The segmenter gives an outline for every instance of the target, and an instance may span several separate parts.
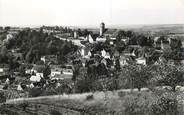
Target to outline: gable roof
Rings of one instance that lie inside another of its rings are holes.
[[[43,66],[45,65],[36,65],[32,68],[35,70],[39,73],[42,73],[43,72],[45,67]]]
[[[116,29],[105,29],[104,35],[105,34],[109,34],[113,35],[116,31]]]

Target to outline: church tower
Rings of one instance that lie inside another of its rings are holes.
[[[105,30],[105,24],[102,22],[100,25],[100,36],[103,36],[103,34]]]

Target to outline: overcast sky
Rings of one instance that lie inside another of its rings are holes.
[[[99,25],[100,22],[104,22],[108,25],[116,25],[120,24],[124,25],[128,24],[173,24],[184,23],[184,0],[0,0],[0,25],[22,26],[26,26],[55,25],[59,25],[82,26],[88,26],[90,25],[95,26]]]

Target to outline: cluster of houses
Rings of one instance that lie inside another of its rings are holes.
[[[30,80],[30,81],[35,82],[40,82],[41,79],[44,78],[44,71],[50,72],[49,73],[48,77],[51,79],[61,80],[66,79],[72,79],[73,75],[74,68],[73,67],[70,63],[70,66],[69,64],[65,65],[58,65],[57,62],[57,56],[53,55],[48,55],[41,57],[41,59],[39,60],[43,61],[44,64],[38,65],[39,64],[35,64],[30,68],[26,69],[26,74],[27,74],[31,75]]]
[[[100,32],[97,33],[97,31],[95,34],[93,33],[86,36],[82,36],[78,37],[84,45],[80,48],[80,52],[82,60],[90,60],[94,57],[97,56],[101,57],[102,60],[101,60],[105,65],[107,64],[107,60],[111,60],[113,64],[114,63],[112,67],[114,66],[117,59],[119,60],[121,66],[127,65],[128,64],[132,62],[130,61],[135,61],[136,63],[146,65],[146,58],[142,56],[143,57],[136,57],[135,52],[134,50],[133,51],[129,49],[134,49],[142,48],[138,45],[131,45],[127,46],[127,48],[120,53],[117,49],[115,49],[111,50],[111,51],[104,48],[96,49],[99,51],[93,51],[95,45],[98,44],[102,44],[108,41],[110,46],[114,47],[115,45],[116,39],[113,35],[114,31],[115,32],[117,31],[115,29],[109,30],[105,28],[105,24],[103,23],[101,23],[100,26]],[[126,37],[120,40],[122,40],[126,45],[127,43],[129,39],[130,38]],[[81,61],[83,62],[83,65],[85,65],[85,61]],[[77,31],[75,35],[77,36]],[[91,47],[88,46],[90,45]]]
[[[138,54],[137,51],[142,50],[144,48],[139,45],[127,45],[129,41],[130,38],[128,37],[123,37],[121,40],[126,46],[127,47],[120,52],[116,50],[118,49],[114,49],[110,51],[104,48],[96,49],[99,51],[95,51],[93,50],[95,45],[98,44],[103,44],[108,42],[108,45],[113,47],[116,46],[116,37],[113,36],[113,32],[114,33],[118,30],[113,29],[109,29],[105,28],[105,24],[101,22],[100,27],[100,31],[98,32],[92,32],[90,33],[86,36],[79,36],[76,30],[74,33],[74,38],[79,39],[83,45],[81,45],[80,50],[80,52],[82,60],[89,60],[93,59],[97,55],[101,57],[102,61],[105,65],[107,64],[107,60],[111,60],[114,64],[115,66],[115,62],[118,60],[120,64],[121,67],[130,63],[135,63],[145,65],[149,64],[150,52],[146,52]],[[172,63],[176,60],[168,60],[163,57],[163,52],[166,50],[170,50],[171,48],[171,44],[177,40],[172,36],[166,36],[165,38],[161,36],[153,36],[151,40],[153,41],[152,45],[155,53],[156,53],[159,55],[156,61],[155,59],[154,62],[156,64],[160,63],[164,63],[167,61],[166,60],[171,62]],[[85,61],[81,61],[83,62],[83,65],[85,65]],[[178,61],[182,62],[182,59]],[[181,39],[181,43],[183,43],[182,41]],[[181,48],[183,46],[182,44]]]
[[[43,64],[40,65],[36,64],[32,64],[28,66],[24,69],[25,73],[25,77],[21,77],[20,74],[20,72],[16,72],[16,71],[11,74],[10,74],[9,70],[9,66],[6,64],[1,64],[0,69],[0,76],[2,79],[0,80],[5,82],[1,82],[0,85],[5,85],[10,84],[12,80],[14,81],[12,82],[15,86],[14,87],[16,90],[23,91],[23,89],[21,85],[22,84],[26,85],[26,87],[32,88],[36,86],[37,84],[41,83],[44,78],[45,80],[45,76],[44,75],[46,70],[49,74],[46,76],[48,77],[47,79],[52,81],[53,80],[61,81],[62,80],[67,80],[71,81],[72,77],[73,77],[73,73],[74,69],[72,65],[59,65],[55,64],[53,65],[49,60],[46,67],[46,62],[43,66]],[[45,57],[47,57],[46,55]],[[49,55],[48,57],[50,57]],[[2,86],[1,88],[3,88]],[[49,68],[46,68],[47,67]]]
[[[74,31],[72,39],[69,39],[77,45],[79,45],[79,49],[78,51],[79,57],[75,56],[81,61],[83,67],[86,67],[93,64],[97,66],[97,65],[101,64],[105,65],[106,68],[111,68],[113,69],[118,64],[122,67],[129,64],[134,63],[145,65],[149,64],[149,55],[144,52],[145,53],[136,53],[140,50],[144,50],[141,46],[137,45],[127,45],[129,41],[130,37],[124,37],[120,40],[127,46],[121,52],[119,51],[115,48],[116,44],[116,37],[112,36],[114,35],[112,34],[118,30],[113,29],[109,29],[105,28],[105,24],[101,22],[100,27],[100,31],[98,32],[92,32],[85,36],[79,36],[77,31]],[[48,77],[52,80],[60,80],[69,79],[71,80],[74,74],[75,68],[74,70],[74,65],[71,63],[63,65],[58,65],[57,56],[55,55],[46,55],[40,58],[40,61],[44,62],[42,63],[44,64],[33,64],[29,67],[25,67],[25,74],[29,76],[29,80],[30,84],[37,83],[35,82],[40,82],[44,76],[46,69],[48,69],[49,73]],[[155,49],[155,53],[156,52],[161,56],[155,62],[156,65],[160,62],[164,62],[165,60],[162,55],[163,51],[166,50],[170,49],[170,46],[173,40],[171,36],[166,39],[164,39],[160,37],[154,37],[153,41],[153,45]],[[65,35],[59,36],[58,37],[59,30],[55,28],[44,27],[42,32],[49,33],[55,33],[56,37],[63,39],[62,37],[65,36],[71,36],[71,33],[61,33]],[[0,76],[3,76],[8,74],[9,67],[6,65],[2,65],[1,63],[0,68]],[[15,49],[11,51],[14,56],[15,57],[20,60],[22,60],[22,54],[17,51],[19,49]],[[112,49],[108,49],[104,47],[99,48],[95,49],[95,46],[99,44],[103,44],[107,43],[108,40],[108,44]],[[12,30],[12,34],[11,32],[7,34],[7,36],[6,40],[12,39],[14,35],[14,34],[18,34]],[[9,79],[7,78],[6,82],[9,82]],[[20,86],[19,85],[19,90],[21,90]],[[19,62],[22,63],[24,62]]]

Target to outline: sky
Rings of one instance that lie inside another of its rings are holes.
[[[0,26],[30,26],[53,25],[77,26],[99,26],[100,23],[103,22],[108,25],[123,25],[146,24],[184,24],[184,0],[0,0]]]

